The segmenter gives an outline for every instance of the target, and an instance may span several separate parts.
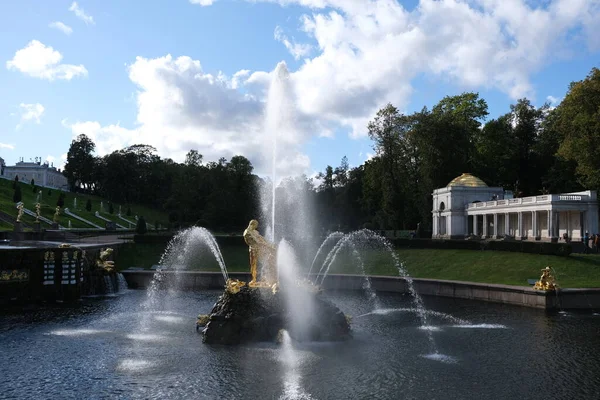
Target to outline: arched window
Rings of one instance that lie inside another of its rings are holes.
[[[439,206],[439,210],[442,211],[446,210],[445,209],[445,203],[443,202],[441,202]]]

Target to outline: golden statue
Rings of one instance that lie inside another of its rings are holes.
[[[40,214],[41,206],[39,202],[35,205],[36,214],[36,218],[35,222],[38,223],[40,223],[39,217],[40,219]]]
[[[17,215],[16,222],[21,222],[21,218],[23,214],[24,206],[22,202],[19,202],[17,205],[18,214]]]
[[[551,290],[549,291],[555,290],[559,288],[556,282],[555,278],[551,273],[551,267],[547,267],[541,270],[542,274],[539,280],[534,284],[533,289],[538,290]]]
[[[243,236],[246,243],[249,247],[249,252],[251,280],[247,286],[254,287],[272,287],[277,281],[276,258],[276,249],[275,245],[269,242],[257,232],[258,221],[253,219],[249,223],[248,228],[244,231]],[[260,262],[263,269],[260,283],[257,281],[258,267]]]
[[[247,285],[246,284],[245,282],[237,280],[238,279],[228,279],[225,287],[226,291],[232,294],[235,294],[239,292],[243,286]]]
[[[53,220],[56,223],[60,222],[59,221],[60,211],[61,207],[59,206],[57,206],[55,210],[55,212]]]
[[[108,257],[113,253],[113,249],[111,248],[107,248],[103,250],[101,250],[99,258],[97,262],[97,267],[105,269],[108,273],[113,272],[115,268],[114,261],[112,261],[108,260]]]

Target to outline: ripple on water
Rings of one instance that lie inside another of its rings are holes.
[[[482,324],[467,324],[453,325],[452,327],[456,328],[469,329],[506,329],[508,328],[504,325],[500,324],[489,324],[486,323]]]
[[[126,336],[127,338],[132,340],[147,341],[162,341],[166,337],[162,335],[152,334],[127,334]]]
[[[57,330],[51,331],[47,334],[59,336],[77,336],[90,335],[101,334],[112,333],[108,330],[90,329],[73,329],[71,330]]]
[[[178,316],[170,315],[156,315],[155,314],[154,319],[158,321],[170,323],[182,323],[186,321],[186,319],[182,317]]]
[[[456,358],[451,356],[438,353],[434,353],[432,354],[422,355],[421,357],[431,360],[442,362],[442,363],[453,364],[457,363],[458,361]]]
[[[145,360],[133,359],[125,359],[121,360],[117,366],[117,370],[122,371],[141,371],[146,369],[153,364],[149,361]]]

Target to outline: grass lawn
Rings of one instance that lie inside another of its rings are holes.
[[[396,251],[406,270],[412,277],[479,282],[527,286],[527,279],[539,278],[542,268],[549,266],[555,269],[560,287],[600,287],[600,255],[588,255],[576,254],[566,257],[509,252],[460,250],[416,249],[398,249]],[[119,252],[115,261],[118,268],[138,267],[149,268],[158,262],[165,246],[142,244],[126,244]],[[397,276],[398,272],[388,254],[378,252],[362,253],[365,270],[368,274]],[[221,250],[226,264],[229,271],[248,271],[248,249],[244,246],[223,246]],[[359,273],[358,263],[349,254],[341,254],[331,266],[330,273]],[[205,253],[188,264],[188,269],[211,271],[219,271],[218,266],[212,255]]]
[[[108,201],[99,197],[65,192],[65,198],[64,207],[81,217],[104,228],[106,221],[96,217],[95,212],[100,210],[100,205],[103,201],[105,212],[101,212],[102,216],[128,228],[128,223],[118,218],[119,204],[113,204],[114,214],[109,214],[108,209]],[[131,205],[132,216],[126,217],[127,205],[121,204],[122,215],[127,219],[135,223],[135,215],[144,216],[147,223],[154,225],[158,221],[163,227],[167,225],[168,219],[165,213],[143,206]],[[17,211],[12,199],[14,194],[13,181],[0,178],[0,209],[5,212],[16,217]],[[60,191],[56,189],[50,189],[52,194],[48,195],[49,188],[37,188],[42,191],[41,202],[41,215],[53,221],[56,205]],[[21,188],[22,200],[26,208],[35,212],[35,204],[38,193],[34,193],[30,184],[19,182]],[[72,228],[94,228],[86,223],[61,213],[60,224],[66,227],[70,219]],[[92,204],[92,210],[88,212],[85,208],[88,198]],[[23,220],[28,223],[34,221],[35,217],[24,216]],[[74,207],[74,198],[77,198],[77,208]],[[0,225],[0,229],[8,229],[5,227]],[[48,224],[42,223],[47,229]]]

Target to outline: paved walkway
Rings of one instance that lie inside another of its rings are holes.
[[[84,237],[79,240],[80,243],[95,244],[118,243],[124,243],[128,242],[133,241],[133,234],[116,234],[112,235],[102,235],[90,237]]]

